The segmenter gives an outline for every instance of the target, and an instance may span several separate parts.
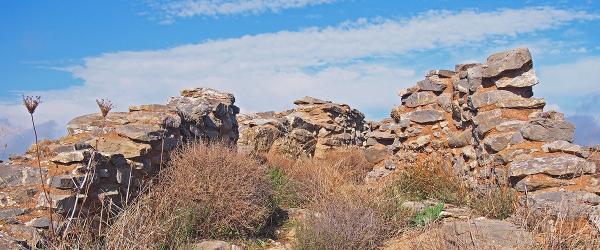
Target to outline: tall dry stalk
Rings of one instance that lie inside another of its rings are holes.
[[[7,149],[8,145],[6,144],[4,144],[4,147],[2,155],[0,158],[0,160],[3,159],[4,159]]]
[[[41,102],[41,96],[32,97],[34,96],[22,96],[24,106],[26,107],[30,115],[34,133],[35,138],[36,152],[38,168],[40,177],[40,181],[43,193],[44,193],[46,201],[49,207],[48,208],[50,219],[50,229],[51,237],[55,237],[54,226],[53,214],[52,205],[52,201],[48,190],[45,185],[45,177],[42,170],[41,161],[40,150],[39,146],[37,130],[35,124],[34,117],[33,115],[38,106]]]

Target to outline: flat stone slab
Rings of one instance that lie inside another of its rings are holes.
[[[522,100],[525,98],[529,97],[529,93],[516,93],[511,91],[505,90],[491,90],[493,91],[481,92],[477,92],[471,96],[469,98],[472,107],[477,109],[485,106],[492,105],[500,103],[507,105],[507,103],[513,102],[516,100]]]
[[[50,160],[53,161],[51,162],[66,164],[84,161],[86,157],[87,151],[83,150],[75,150],[73,151],[63,152],[58,154]]]
[[[533,68],[532,68],[518,76],[514,77],[507,77],[499,79],[495,82],[495,85],[500,88],[509,87],[520,87],[520,88],[533,86],[539,83],[539,81],[537,77]]]
[[[409,119],[414,122],[419,123],[429,123],[433,122],[442,121],[445,119],[445,114],[443,111],[433,110],[418,110],[412,112],[408,114]]]
[[[575,126],[569,122],[563,120],[559,120],[540,118],[542,119],[534,119],[525,124],[521,130],[524,138],[531,140],[536,141],[550,142],[560,140],[571,142],[573,141],[575,130]]]
[[[540,109],[545,107],[546,103],[544,99],[543,98],[537,99],[539,98],[520,98],[516,99],[507,99],[499,101],[496,105],[497,106],[503,108],[525,109]]]
[[[590,154],[589,150],[586,149],[578,145],[571,143],[567,141],[563,141],[559,140],[560,141],[556,141],[546,144],[542,145],[542,150],[545,152],[550,152],[548,153],[557,152],[562,152],[572,154],[579,156],[583,158],[588,158]]]
[[[145,124],[125,124],[127,125],[118,126],[115,130],[118,134],[133,140],[147,142],[156,141],[162,139],[164,134],[166,130],[157,125]]]
[[[509,177],[521,177],[529,175],[538,174],[542,173],[554,176],[572,175],[591,174],[596,173],[596,167],[594,163],[573,155],[563,155],[559,156],[552,156],[532,158],[523,160],[515,160],[509,164]]]
[[[480,218],[464,221],[459,221],[445,222],[442,226],[443,238],[445,239],[449,249],[462,249],[462,247],[473,247],[473,249],[522,249],[535,246],[535,242],[532,234],[521,228],[509,222],[497,220]]]
[[[420,91],[429,91],[440,92],[445,90],[447,86],[443,83],[437,82],[428,77],[424,80],[422,80],[416,83]]]
[[[437,96],[431,92],[416,92],[407,97],[404,101],[404,104],[408,107],[414,108],[415,107],[422,106],[434,103],[438,102],[437,101]]]

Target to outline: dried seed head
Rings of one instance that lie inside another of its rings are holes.
[[[100,109],[101,113],[103,117],[106,117],[110,111],[110,110],[114,108],[113,104],[110,100],[106,99],[97,99],[96,101]]]
[[[27,109],[30,114],[33,114],[38,106],[41,102],[41,97],[39,96],[24,96],[23,94],[23,103]]]

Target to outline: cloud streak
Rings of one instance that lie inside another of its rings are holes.
[[[296,98],[309,95],[346,103],[363,110],[374,110],[389,109],[399,101],[395,93],[399,88],[410,86],[417,80],[424,69],[403,58],[409,54],[441,49],[451,50],[461,47],[489,42],[499,38],[516,38],[522,35],[554,28],[576,21],[590,20],[596,18],[584,12],[547,8],[524,8],[488,12],[468,11],[455,12],[441,11],[430,11],[408,19],[372,21],[361,19],[333,27],[312,28],[296,31],[284,31],[180,46],[168,49],[151,51],[109,53],[83,59],[85,63],[64,69],[83,81],[83,85],[70,87],[65,89],[31,93],[43,96],[45,101],[36,114],[41,122],[56,121],[60,128],[74,116],[97,111],[94,100],[99,97],[108,97],[123,111],[130,105],[144,103],[164,103],[168,96],[177,95],[180,89],[188,87],[212,87],[234,93],[243,112],[273,110],[280,110],[291,107],[291,102]],[[0,104],[0,118],[5,118],[18,127],[27,125],[26,114],[18,104]],[[381,118],[386,113],[368,114],[372,118]]]
[[[332,3],[338,0],[177,0],[173,1],[150,1],[149,5],[163,17],[163,21],[167,23],[173,22],[175,18],[201,16],[207,17],[212,17],[234,15],[255,15],[267,12],[278,12],[287,9],[299,8],[317,5]]]

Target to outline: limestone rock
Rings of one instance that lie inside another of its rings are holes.
[[[483,140],[484,145],[495,152],[498,152],[506,148],[510,143],[514,135],[514,133],[502,133],[500,134],[496,134],[488,136]]]
[[[538,157],[529,159],[513,161],[509,165],[509,177],[519,177],[541,173],[556,176],[590,174],[595,173],[596,169],[595,164],[578,157],[570,155],[562,155],[558,156],[554,156]]]
[[[413,108],[415,107],[422,106],[434,103],[438,102],[437,101],[437,96],[430,92],[416,92],[407,97],[404,101],[406,106],[409,107]]]
[[[120,135],[136,141],[149,142],[159,140],[163,138],[164,133],[166,133],[166,130],[157,125],[143,124],[127,124],[119,127],[114,130]]]
[[[307,96],[293,102],[294,104],[299,105],[306,105],[323,104],[330,103],[332,102],[326,101],[312,97]]]
[[[544,99],[530,98],[524,99],[526,98],[522,98],[520,99],[509,99],[501,100],[495,105],[498,107],[504,108],[525,109],[543,109],[546,103]]]
[[[520,192],[530,192],[545,188],[560,187],[564,186],[575,185],[575,183],[571,181],[567,180],[554,178],[550,176],[544,175],[530,175],[532,176],[527,176],[519,181],[515,185],[515,189]]]
[[[446,244],[446,249],[464,249],[472,247],[475,249],[524,249],[531,248],[536,244],[532,234],[508,222],[504,221],[480,218],[466,221],[454,221],[442,223],[442,234]]]
[[[425,78],[427,79],[417,82],[417,85],[420,91],[429,91],[440,92],[445,90],[447,86],[445,84],[438,82],[435,81],[430,77]]]
[[[600,197],[594,193],[591,193],[583,191],[550,191],[548,192],[537,192],[529,195],[524,201],[528,203],[531,208],[535,211],[561,217],[566,219],[581,218],[587,219],[594,210],[600,203]]]
[[[555,141],[550,143],[544,144],[541,149],[545,152],[550,152],[548,153],[557,152],[562,152],[576,155],[584,158],[588,158],[590,154],[588,150],[578,145],[570,143],[571,142],[564,141],[558,140],[560,141]]]
[[[51,223],[50,219],[47,217],[38,217],[40,218],[35,218],[30,221],[25,223],[25,225],[36,228],[43,228],[45,229],[50,227]]]
[[[441,111],[435,110],[418,110],[412,112],[408,114],[408,118],[412,121],[418,123],[429,123],[441,121],[445,119],[445,113]]]
[[[487,58],[486,66],[484,69],[484,77],[495,77],[505,72],[513,70],[517,70],[522,68],[527,65],[531,64],[532,62],[531,54],[527,48],[518,48],[511,50],[497,53],[493,54]]]
[[[421,136],[411,141],[407,142],[408,147],[412,149],[419,149],[424,147],[430,143],[431,141],[431,136],[429,135],[423,135],[425,136]]]
[[[452,148],[461,148],[471,144],[472,136],[472,131],[470,130],[466,130],[464,131],[455,133],[449,136],[447,140],[448,140],[448,146]]]
[[[37,207],[51,207],[58,213],[65,214],[71,211],[75,207],[76,197],[73,195],[51,194],[50,193],[47,200],[45,193],[41,193],[38,200]],[[48,204],[48,199],[52,203]]]
[[[518,76],[511,78],[508,77],[499,79],[495,82],[496,86],[500,88],[509,87],[517,87],[521,88],[526,87],[530,87],[535,85],[539,83],[539,81],[537,78],[533,68],[531,68],[531,69],[525,72]]]
[[[573,140],[575,129],[574,125],[566,121],[547,119],[542,118],[540,119],[534,119],[529,121],[521,130],[524,138],[530,140],[537,141],[550,142],[560,140],[572,142]]]
[[[489,111],[487,111],[478,113],[476,116],[472,118],[473,123],[477,126],[476,129],[479,134],[483,134],[506,121],[506,119],[502,118],[502,114],[501,110],[497,109]]]
[[[364,154],[368,162],[375,164],[376,163],[380,162],[385,159],[385,158],[388,154],[388,149],[384,145],[378,144],[376,145],[368,148],[364,150]]]
[[[223,241],[213,240],[208,240],[199,243],[191,244],[187,247],[184,249],[199,250],[240,250],[242,249],[238,247],[229,243]]]
[[[483,65],[476,65],[467,69],[467,82],[462,84],[463,86],[461,87],[466,88],[466,89],[465,93],[477,91],[476,90],[482,85],[483,73],[484,70]]]
[[[2,181],[0,181],[0,188],[12,187],[16,186],[23,185],[39,184],[40,180],[40,176],[38,170],[31,166],[25,165],[0,164],[0,177]],[[45,175],[46,170],[43,170],[43,174]]]
[[[62,189],[72,189],[76,187],[83,181],[84,177],[82,176],[63,175],[60,175],[56,176],[52,176],[50,179],[50,186],[55,188]]]
[[[510,103],[521,101],[522,102],[527,102],[522,99],[530,97],[530,93],[522,93],[505,90],[493,90],[486,92],[477,92],[471,96],[469,98],[471,106],[476,109],[486,106],[501,103],[505,105],[510,105]]]
[[[22,208],[4,208],[0,209],[0,220],[5,221],[10,221],[14,220],[16,216],[19,216],[24,214],[28,212],[28,209]]]
[[[108,137],[101,137],[98,141],[96,146],[98,151],[103,154],[107,155],[122,154],[126,158],[132,158],[139,157],[148,153],[152,146],[142,143],[137,143],[125,138],[119,137]]]
[[[437,102],[442,109],[447,112],[452,112],[452,97],[451,93],[441,93],[437,98]]]
[[[455,72],[448,70],[430,70],[426,76],[427,77],[434,76],[434,75],[439,77],[446,78],[451,78],[455,73]]]
[[[52,162],[58,163],[67,164],[75,162],[82,162],[86,158],[86,154],[88,154],[88,152],[83,150],[75,150],[77,151],[72,151],[60,153],[51,159]]]
[[[499,124],[494,128],[499,132],[504,132],[519,131],[526,123],[526,121],[512,120],[510,121],[503,122]]]

